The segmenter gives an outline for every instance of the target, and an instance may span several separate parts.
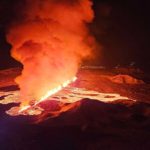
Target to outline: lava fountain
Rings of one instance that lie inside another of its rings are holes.
[[[95,39],[91,36],[87,27],[87,24],[92,22],[94,15],[92,8],[92,1],[88,0],[45,0],[44,1],[38,0],[24,0],[22,1],[18,1],[18,4],[14,10],[18,11],[12,23],[9,27],[7,35],[7,41],[12,45],[11,56],[23,64],[22,74],[14,80],[16,81],[20,88],[20,97],[21,101],[20,110],[21,111],[30,107],[31,104],[34,100],[34,106],[48,97],[54,94],[60,90],[74,80],[77,72],[80,65],[84,59],[88,59],[92,56],[92,52],[95,47]]]

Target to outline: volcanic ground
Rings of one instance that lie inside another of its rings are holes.
[[[80,96],[81,99],[76,101],[73,103],[65,103],[61,105],[55,100],[56,96],[52,100],[48,100],[42,103],[41,106],[43,110],[41,114],[36,116],[24,115],[12,116],[7,114],[8,110],[19,104],[13,102],[18,101],[17,96],[19,90],[18,86],[14,83],[14,78],[20,74],[21,69],[17,68],[13,68],[0,71],[0,98],[1,102],[0,109],[1,114],[0,121],[0,145],[2,150],[44,150],[48,149],[55,150],[124,150],[149,150],[150,148],[150,86],[149,82],[150,76],[146,74],[138,69],[130,68],[118,68],[109,70],[98,67],[85,67],[80,69],[77,75],[78,80],[69,86],[69,93],[73,89],[77,89],[79,93],[73,96]],[[108,93],[120,95],[119,99],[115,99],[114,101],[108,100],[112,98]],[[98,98],[98,93],[105,94],[108,101]],[[66,102],[66,97],[64,92],[63,96]]]

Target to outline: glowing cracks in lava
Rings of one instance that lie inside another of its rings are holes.
[[[70,80],[68,80],[61,85],[60,85],[57,87],[49,91],[42,97],[41,98],[39,101],[35,102],[35,104],[33,106],[35,106],[40,103],[44,101],[51,96],[62,90],[62,89],[66,87],[73,82],[75,82],[77,79],[77,77],[74,77]],[[30,108],[31,107],[33,107],[29,105],[26,106],[21,106],[23,107],[19,110],[19,114],[20,113]]]
[[[72,80],[68,80],[61,85],[47,92],[40,100],[35,103],[35,105],[36,105],[41,102],[45,100],[49,97],[53,95],[61,90],[66,87],[71,83],[76,81],[77,79],[77,77],[73,77],[75,78],[72,78]]]
[[[20,113],[26,110],[32,106],[28,105],[27,106],[23,106],[18,112]]]

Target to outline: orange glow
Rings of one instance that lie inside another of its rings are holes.
[[[97,91],[80,88],[76,87],[76,84],[68,85],[71,83],[77,80],[77,77],[74,77],[70,80],[68,80],[58,87],[48,91],[45,95],[43,95],[39,101],[35,101],[30,105],[22,105],[19,107],[13,107],[9,110],[6,113],[12,116],[21,115],[40,115],[41,113],[41,120],[44,114],[50,114],[51,117],[56,117],[60,115],[61,113],[77,108],[82,104],[82,100],[85,99],[103,102],[105,103],[114,102],[120,100],[131,101],[136,102],[136,100],[123,96],[122,96],[118,93],[104,93]],[[10,92],[4,94],[6,95],[7,95],[1,102],[2,104],[15,103],[21,102],[22,101],[18,101],[19,96],[19,92],[17,91],[15,92]],[[53,107],[53,103],[56,107],[56,109],[50,108]],[[3,96],[3,91],[0,95],[2,94]],[[46,106],[47,108],[45,109],[44,107]]]
[[[35,102],[35,104],[33,106],[35,106],[41,102],[45,101],[46,99],[55,94],[61,90],[66,87],[71,83],[76,81],[77,79],[77,77],[74,77],[70,80],[68,80],[61,85],[60,85],[57,87],[53,89],[48,91],[44,96],[42,96],[40,100]],[[23,104],[20,108],[20,110],[18,112],[20,113],[30,108],[31,107],[33,107],[29,105],[27,105],[23,106]]]
[[[61,90],[65,87],[66,87],[72,82],[73,82],[77,80],[77,77],[75,77],[71,80],[68,80],[61,85],[53,89],[48,91],[44,96],[42,96],[40,100],[35,103],[35,105],[36,105],[41,102],[45,100],[49,97],[55,94]]]
[[[92,52],[96,46],[94,38],[90,33],[87,24],[93,21],[94,15],[92,8],[92,0],[65,0],[61,1],[55,0],[48,0],[44,1],[38,0],[25,0],[24,5],[20,11],[18,19],[15,22],[15,18],[7,33],[7,41],[12,45],[11,56],[24,65],[21,75],[15,79],[16,83],[19,85],[20,91],[21,108],[24,110],[23,106],[24,107],[30,106],[33,101],[37,104],[45,99],[50,96],[54,94],[62,89],[62,87],[66,87],[70,82],[69,80],[77,74],[79,67],[84,60],[93,57],[94,52]]]
[[[22,106],[18,112],[20,113],[26,110],[32,106],[28,105],[26,106]]]

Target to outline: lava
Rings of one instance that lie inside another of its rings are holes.
[[[33,106],[35,106],[40,103],[46,100],[51,96],[62,90],[62,89],[66,87],[72,82],[76,81],[77,79],[77,77],[73,77],[72,80],[68,80],[61,85],[53,89],[48,91],[44,96],[42,96],[40,100],[35,102],[35,104]],[[33,107],[29,105],[26,106],[22,106],[18,112],[20,113],[30,108],[31,107]]]
[[[82,104],[82,100],[86,99],[87,100],[104,102],[105,103],[112,103],[119,100],[127,102],[128,101],[133,103],[137,101],[135,99],[128,94],[122,94],[114,87],[119,86],[122,91],[124,87],[119,84],[114,83],[110,80],[109,79],[107,75],[101,75],[101,73],[100,72],[97,76],[97,72],[95,72],[95,70],[91,69],[90,72],[81,69],[78,73],[77,76],[73,77],[69,80],[66,80],[64,83],[57,87],[52,90],[48,90],[38,101],[34,101],[34,99],[30,105],[23,105],[19,106],[22,102],[20,98],[20,90],[12,91],[4,91],[0,92],[1,101],[0,102],[2,104],[10,104],[15,103],[19,105],[14,107],[13,107],[9,110],[6,111],[6,113],[12,116],[21,115],[39,115],[43,116],[43,114],[47,114],[49,113],[51,117],[55,117],[60,115],[62,113],[78,107]],[[111,88],[114,88],[115,90],[110,91]]]
[[[32,105],[28,105],[20,107],[19,106],[15,107],[12,107],[10,110],[6,111],[6,113],[12,116],[21,115],[37,115],[41,114],[45,112],[46,114],[47,110],[43,109],[41,106],[41,105],[44,101],[47,107],[48,107],[50,112],[53,118],[54,117],[58,116],[63,112],[65,112],[69,110],[77,107],[81,105],[80,104],[81,100],[85,99],[94,100],[100,101],[105,103],[112,102],[119,100],[132,100],[133,102],[136,101],[132,99],[121,95],[116,93],[104,93],[92,90],[85,89],[76,87],[77,86],[71,86],[70,83],[75,82],[77,79],[77,77],[72,78],[72,80],[65,81],[64,84],[58,87],[51,91],[51,90],[42,97],[39,101]],[[51,106],[53,102],[59,107],[59,110],[51,110]],[[5,103],[6,103],[7,99],[6,99],[2,102]],[[14,99],[17,99],[16,96],[17,95],[14,95]],[[13,97],[11,97],[11,100],[13,100]],[[18,94],[18,98],[19,100],[19,96]],[[8,97],[8,100],[10,103],[9,99]],[[50,103],[47,102],[49,101]]]
[[[58,92],[69,85],[71,82],[75,82],[77,79],[77,77],[73,77],[72,80],[68,80],[66,81],[61,85],[56,88],[53,89],[47,92],[40,100],[35,103],[36,104],[37,104],[43,101],[54,94]]]

